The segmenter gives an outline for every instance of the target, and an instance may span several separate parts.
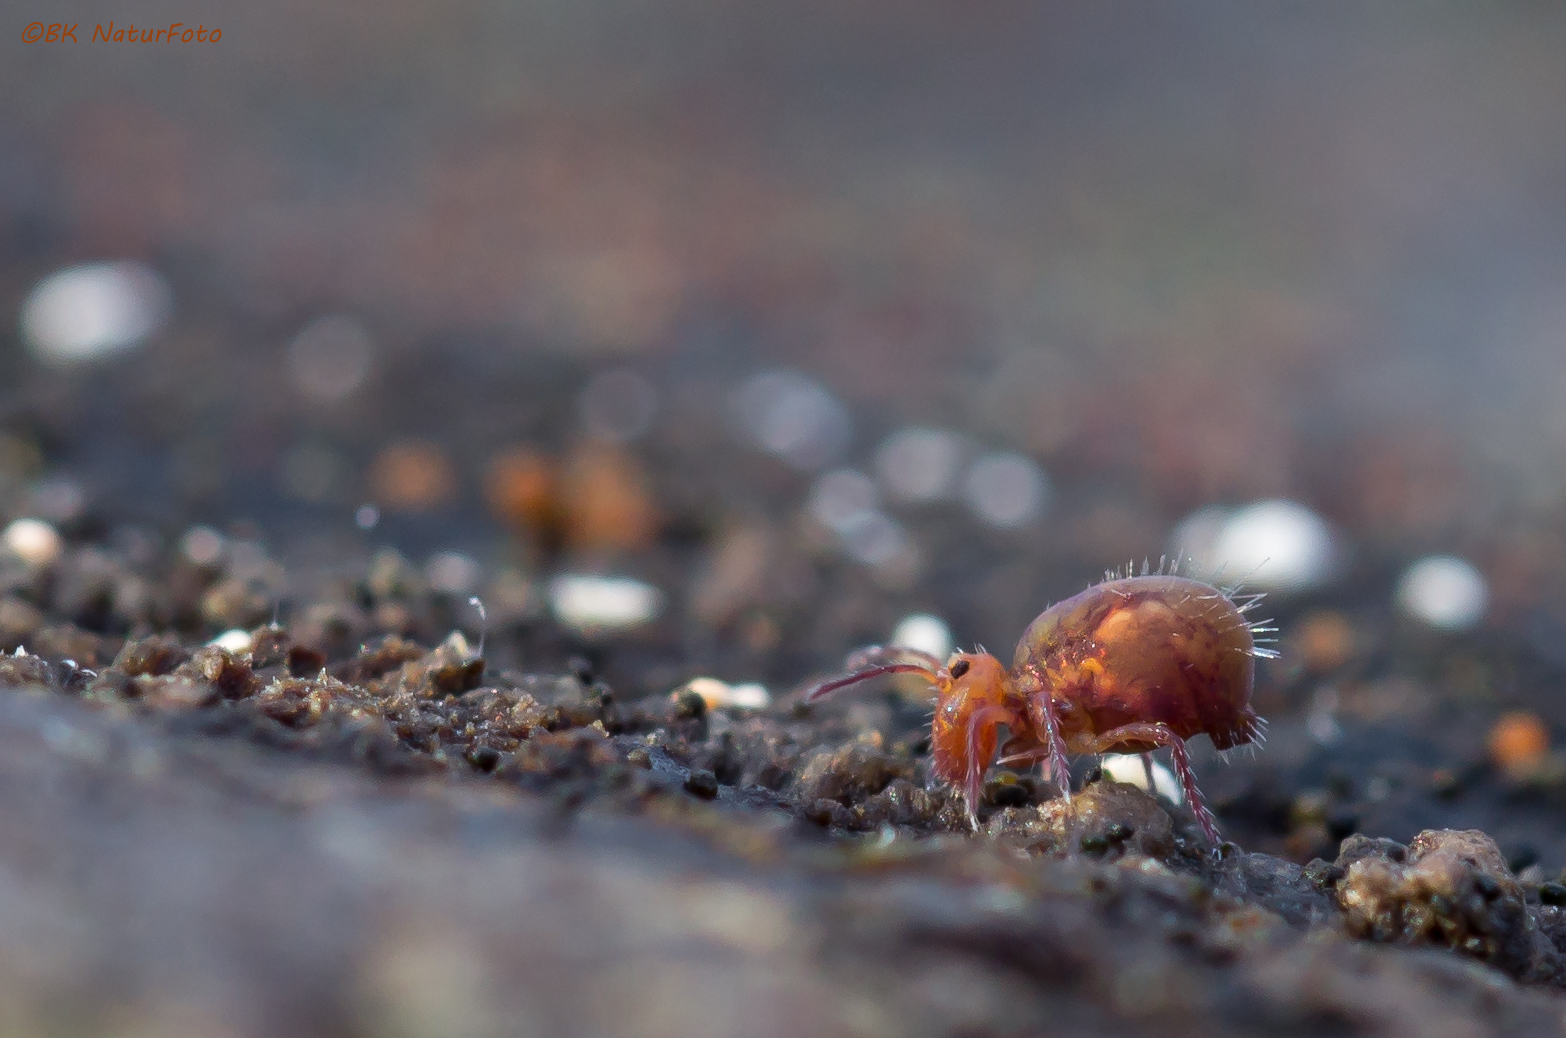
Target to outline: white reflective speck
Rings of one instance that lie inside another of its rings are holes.
[[[687,692],[693,692],[700,696],[709,709],[737,708],[742,709],[764,709],[771,703],[771,697],[767,689],[759,683],[730,684],[718,679],[704,676],[693,679],[673,692],[671,698],[677,698]]]
[[[921,613],[910,615],[902,619],[893,631],[891,645],[913,649],[927,653],[942,661],[946,660],[953,648],[953,640],[949,627],[939,616]]]
[[[219,532],[209,527],[199,525],[190,528],[182,537],[180,543],[181,553],[192,563],[202,566],[215,565],[222,557],[226,548],[225,539]]]
[[[1047,508],[1050,492],[1048,480],[1042,468],[1029,458],[1009,451],[983,455],[970,466],[963,483],[963,499],[979,518],[989,525],[999,528],[1014,528],[1026,525],[1039,518]]]
[[[88,263],[59,271],[38,282],[21,307],[20,329],[24,343],[37,358],[50,364],[71,364],[103,358],[137,346],[162,329],[171,312],[171,296],[165,280],[151,268],[134,261]]]
[[[744,709],[765,709],[771,702],[770,694],[764,685],[757,683],[742,683],[731,687],[730,698],[733,706]]]
[[[852,424],[846,408],[824,387],[797,372],[780,370],[761,373],[748,380],[736,392],[731,401],[734,417],[760,448],[803,470],[810,471],[820,469],[840,456],[851,438]]]
[[[432,590],[446,594],[467,595],[476,589],[482,575],[481,566],[468,555],[454,551],[442,551],[431,556],[425,565],[425,577]]]
[[[1139,754],[1105,754],[1101,760],[1104,773],[1117,782],[1130,784],[1147,790],[1146,770]],[[1167,766],[1156,760],[1152,764],[1155,792],[1177,805],[1184,803],[1176,778]]]
[[[247,652],[251,649],[253,643],[251,634],[244,630],[235,628],[225,632],[211,640],[208,644],[236,654]]]
[[[662,608],[663,594],[657,587],[629,578],[568,574],[556,577],[549,583],[548,596],[552,613],[561,624],[575,630],[605,632],[632,629],[653,620]]]
[[[1489,593],[1486,580],[1469,562],[1456,556],[1438,555],[1420,559],[1407,569],[1398,582],[1395,594],[1396,603],[1403,612],[1437,629],[1451,631],[1471,629],[1482,620],[1488,605]]]
[[[0,536],[5,548],[32,567],[44,566],[54,561],[62,552],[62,543],[59,534],[51,524],[35,518],[20,518],[11,522]]]
[[[878,503],[875,484],[869,477],[854,469],[836,469],[818,478],[812,487],[807,508],[815,520],[835,532],[841,533],[864,516],[876,512]]]
[[[964,449],[962,439],[955,434],[941,429],[912,426],[896,431],[879,445],[874,457],[876,474],[890,499],[910,503],[930,502],[950,498],[956,490],[958,473]]]
[[[369,333],[359,321],[346,315],[332,315],[316,319],[295,336],[288,348],[289,370],[297,388],[308,398],[320,403],[331,403],[346,398],[363,384],[371,369],[374,355],[374,343]]]
[[[1318,514],[1297,502],[1279,499],[1260,501],[1237,508],[1210,506],[1191,514],[1177,526],[1171,537],[1171,552],[1178,558],[1190,560],[1193,573],[1223,582],[1240,582],[1255,589],[1282,592],[1301,591],[1327,584],[1337,569],[1338,549],[1331,528]]]
[[[873,567],[885,567],[903,557],[910,549],[909,537],[899,523],[879,511],[861,512],[843,526],[840,533],[845,552],[857,561]]]

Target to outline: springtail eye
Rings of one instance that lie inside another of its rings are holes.
[[[960,658],[950,665],[949,673],[953,679],[959,679],[968,672],[970,665],[969,661],[964,658]]]

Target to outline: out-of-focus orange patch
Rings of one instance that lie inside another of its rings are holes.
[[[1295,633],[1295,643],[1301,659],[1309,670],[1320,673],[1334,670],[1348,661],[1354,653],[1354,632],[1347,618],[1335,611],[1324,611],[1310,614],[1301,621]]]
[[[656,534],[657,516],[642,468],[632,455],[613,445],[592,440],[577,447],[559,463],[532,447],[518,445],[494,455],[487,468],[484,493],[492,514],[509,525],[528,530],[552,546],[565,545],[586,550],[624,550],[645,547]]]
[[[561,496],[566,518],[566,537],[573,546],[586,549],[633,549],[646,546],[653,538],[656,528],[656,513],[642,469],[633,457],[621,449],[605,443],[589,442],[579,447],[567,458],[561,486]]]
[[[485,483],[486,500],[493,515],[502,522],[514,526],[527,528],[538,534],[552,531],[559,523],[558,491],[558,475],[551,459],[531,447],[519,446],[504,450],[493,457],[487,468]]]
[[[424,441],[403,441],[385,447],[371,464],[370,485],[372,496],[383,508],[405,511],[426,511],[447,503],[455,496],[457,481],[452,465],[438,446]]]
[[[1493,763],[1513,777],[1525,777],[1543,763],[1549,754],[1550,736],[1544,721],[1536,714],[1526,711],[1513,711],[1501,715],[1491,728],[1487,741],[1488,752]]]

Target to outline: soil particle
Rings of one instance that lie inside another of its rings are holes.
[[[178,639],[168,635],[157,635],[126,644],[114,660],[111,669],[129,677],[150,676],[154,677],[169,674],[188,659],[192,654],[182,647]]]
[[[564,673],[491,672],[458,634],[431,648],[392,633],[329,660],[285,627],[256,628],[244,653],[163,636],[132,639],[86,687],[84,710],[113,707],[141,723],[343,763],[379,776],[443,776],[535,796],[544,806],[540,838],[560,841],[590,819],[641,818],[724,855],[736,855],[760,870],[747,883],[766,883],[775,870],[810,878],[802,906],[833,946],[823,961],[851,952],[894,963],[899,992],[925,971],[932,990],[948,990],[957,971],[966,994],[926,1006],[956,1034],[966,1022],[986,1033],[1026,1033],[1028,1019],[1073,1019],[1086,1034],[1134,1026],[1155,1032],[1171,1019],[1243,1020],[1300,1033],[1455,1034],[1443,1011],[1470,1023],[1492,1010],[1430,1008],[1487,999],[1522,1021],[1538,1009],[1505,979],[1560,986],[1566,919],[1553,885],[1519,882],[1492,840],[1477,832],[1428,831],[1405,844],[1355,835],[1344,840],[1336,860],[1305,865],[1228,846],[1221,857],[1197,837],[1187,813],[1137,787],[1093,775],[1067,802],[1052,783],[998,771],[986,786],[975,837],[964,801],[930,773],[928,748],[889,705],[861,704],[839,712],[709,707],[698,694],[666,693],[624,703],[585,667]],[[72,671],[60,662],[26,655],[0,657],[0,680],[11,686],[72,692]],[[68,749],[82,740],[63,733],[53,737]],[[1401,957],[1441,955],[1445,965]]]
[[[1115,858],[1123,853],[1165,861],[1178,852],[1172,819],[1164,807],[1154,798],[1136,786],[1110,781],[1097,781],[1073,796],[1070,806],[1057,796],[1035,807],[1005,808],[991,817],[986,829],[990,836],[1013,843],[1035,854],[1076,851]]]
[[[1540,912],[1527,904],[1524,893],[1494,841],[1482,832],[1442,830],[1420,833],[1406,849],[1386,841],[1348,840],[1337,864],[1344,872],[1333,888],[1347,932],[1379,942],[1447,947],[1489,963],[1522,980],[1560,982],[1560,954],[1540,923]]]
[[[883,752],[874,744],[857,742],[831,750],[822,750],[813,755],[804,763],[793,785],[793,790],[798,797],[806,801],[833,800],[847,806],[881,792],[895,779],[907,778],[913,774],[913,765]]]
[[[454,635],[434,650],[405,663],[394,672],[369,683],[371,688],[383,696],[413,695],[426,698],[435,698],[461,694],[477,687],[483,675],[485,661],[472,653],[461,635]]]
[[[120,647],[119,639],[104,637],[69,623],[39,627],[28,640],[29,650],[49,659],[71,660],[79,667],[93,669],[104,666],[115,657]]]
[[[703,770],[695,770],[690,773],[684,784],[687,791],[700,798],[710,800],[717,796],[719,787],[718,780],[711,771]]]
[[[218,628],[250,628],[262,622],[273,610],[273,597],[263,588],[250,581],[229,577],[218,582],[204,593],[200,602],[200,613],[206,622]]]
[[[0,656],[0,687],[48,689],[55,683],[56,675],[49,662],[40,656],[23,654]]]
[[[1217,893],[1261,902],[1285,921],[1298,926],[1316,925],[1328,921],[1336,915],[1336,905],[1306,869],[1292,862],[1269,855],[1237,851],[1227,855],[1213,866],[1211,874]]]
[[[176,673],[211,684],[224,699],[236,700],[248,698],[258,692],[262,683],[257,677],[250,663],[217,646],[206,646],[196,651],[190,659],[181,664]]]

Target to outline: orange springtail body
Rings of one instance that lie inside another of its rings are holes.
[[[1220,843],[1217,827],[1196,786],[1184,743],[1202,733],[1220,750],[1263,740],[1265,724],[1249,705],[1256,659],[1277,656],[1258,636],[1276,630],[1245,617],[1262,596],[1237,597],[1235,592],[1171,572],[1149,572],[1145,562],[1141,576],[1114,576],[1045,610],[1029,625],[1018,644],[1010,670],[988,652],[955,653],[944,663],[926,653],[898,647],[872,647],[849,657],[846,673],[818,684],[806,692],[807,702],[882,674],[911,673],[924,677],[936,691],[931,746],[935,774],[965,793],[970,821],[974,823],[985,771],[996,755],[999,727],[1005,725],[1010,736],[1000,750],[1000,764],[1042,761],[1046,776],[1059,780],[1069,805],[1071,794],[1067,755],[1149,752],[1169,746],[1179,784],[1205,837],[1216,846]]]

